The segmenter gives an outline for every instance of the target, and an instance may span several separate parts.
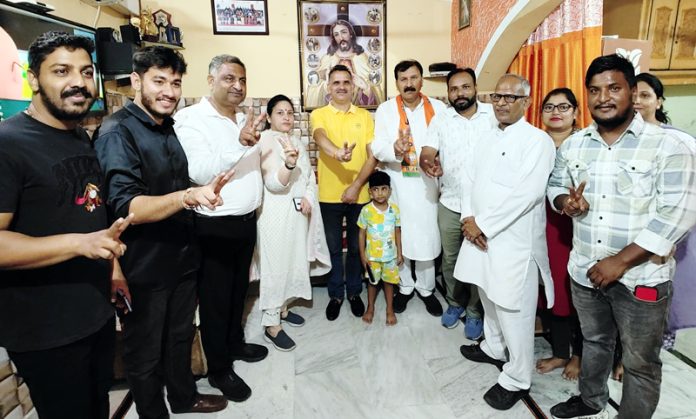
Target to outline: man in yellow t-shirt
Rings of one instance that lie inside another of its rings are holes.
[[[362,206],[370,200],[365,183],[376,166],[377,162],[372,155],[370,147],[374,132],[374,122],[369,112],[352,104],[354,85],[350,70],[345,65],[336,65],[330,70],[328,89],[331,99],[329,104],[313,111],[311,115],[311,123],[314,139],[320,149],[318,165],[318,179],[319,199],[326,236],[331,256],[332,269],[329,275],[328,290],[330,301],[326,309],[327,320],[333,321],[338,317],[344,297],[347,293],[353,315],[360,318],[364,312],[364,305],[360,297],[362,289],[361,263],[359,257],[357,220]],[[344,217],[346,221],[347,256],[344,270],[342,254],[343,243],[342,236],[342,229]]]

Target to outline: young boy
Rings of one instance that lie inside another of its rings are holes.
[[[395,204],[388,202],[391,192],[389,175],[382,171],[378,171],[369,176],[368,182],[371,201],[362,208],[357,224],[360,229],[359,234],[359,249],[361,261],[366,271],[369,275],[368,302],[368,307],[362,318],[367,323],[371,323],[374,315],[374,307],[377,291],[377,286],[381,278],[384,285],[384,291],[386,303],[386,325],[395,325],[397,320],[393,310],[393,285],[400,283],[398,267],[403,261],[401,242],[400,217],[400,210]]]

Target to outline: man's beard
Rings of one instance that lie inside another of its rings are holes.
[[[633,114],[634,110],[631,106],[623,113],[610,118],[602,119],[597,118],[593,114],[593,118],[597,125],[607,129],[611,129],[617,127],[621,125],[628,120],[629,117]]]
[[[476,103],[475,96],[470,98],[464,97],[459,97],[453,101],[449,101],[450,103],[457,112],[462,112],[468,109]],[[465,101],[463,102],[456,102],[460,100],[461,99],[465,99]]]
[[[61,99],[72,96],[77,93],[81,93],[85,98],[88,105],[84,110],[77,110],[69,111],[61,108],[62,103],[55,103],[44,90],[40,84],[38,91],[43,104],[52,116],[59,120],[66,121],[75,121],[83,119],[89,112],[92,105],[95,99],[87,89],[83,87],[78,87],[72,88],[61,93]]]
[[[338,45],[340,51],[344,52],[348,52],[351,50],[352,46],[350,42],[343,40],[344,41],[340,41]]]
[[[143,91],[141,99],[141,102],[143,106],[151,116],[160,119],[164,119],[171,116],[176,108],[173,109],[172,112],[167,113],[163,113],[159,112],[154,109],[154,104],[157,99],[155,98],[153,99]]]

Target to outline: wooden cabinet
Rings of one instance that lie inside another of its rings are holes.
[[[696,0],[644,0],[641,15],[640,38],[651,40],[653,46],[650,69],[655,74],[659,76],[665,84],[683,84],[696,82]]]

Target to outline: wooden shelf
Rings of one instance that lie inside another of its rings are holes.
[[[161,46],[177,50],[181,50],[186,49],[181,45],[166,43],[147,41],[142,40],[140,44],[144,47],[149,46]]]

